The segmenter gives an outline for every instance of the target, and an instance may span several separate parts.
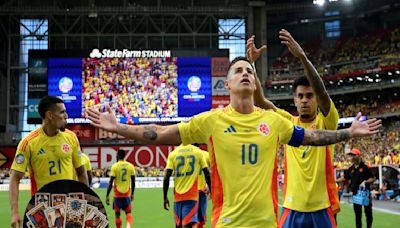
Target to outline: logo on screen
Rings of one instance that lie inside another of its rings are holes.
[[[189,90],[193,92],[197,92],[201,87],[201,79],[197,76],[191,76],[188,80],[187,85]]]
[[[68,93],[73,87],[73,81],[68,77],[64,77],[60,79],[59,84],[59,90],[64,93]]]
[[[89,54],[90,58],[101,58],[102,54],[100,53],[99,49],[93,49],[91,53]]]

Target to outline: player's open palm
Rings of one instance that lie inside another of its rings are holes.
[[[112,112],[109,106],[110,105],[106,105],[106,112],[101,113],[93,108],[89,108],[87,112],[87,117],[91,122],[92,125],[98,128],[99,128],[112,132],[116,131],[117,125],[118,124],[117,120],[115,116]]]
[[[356,117],[356,118],[352,123],[351,127],[349,129],[353,137],[362,137],[371,135],[375,134],[379,132],[379,128],[383,125],[381,125],[381,120],[375,119],[376,118],[365,120],[367,121],[361,122],[360,119],[362,114],[359,112]]]
[[[254,40],[255,36],[253,35],[247,40],[246,49],[247,56],[251,63],[255,62],[260,56],[261,54],[267,50],[267,46],[265,45],[259,48],[256,48],[255,45]]]
[[[304,51],[294,38],[291,35],[287,30],[283,29],[282,28],[279,32],[279,38],[281,39],[281,43],[286,45],[291,53],[297,58],[299,58],[304,55],[305,55]]]

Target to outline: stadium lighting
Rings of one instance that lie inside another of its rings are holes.
[[[325,0],[313,0],[313,4],[315,5],[322,6],[325,4]]]
[[[396,74],[400,74],[400,71],[398,70],[395,71]]]
[[[361,77],[357,77],[357,80],[362,81],[362,78]]]
[[[392,72],[388,72],[388,75],[391,76],[392,74]]]
[[[377,77],[379,77],[379,74],[374,75]]]

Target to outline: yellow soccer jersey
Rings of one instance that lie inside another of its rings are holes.
[[[200,171],[198,183],[198,190],[201,191],[205,191],[206,189],[206,183],[204,175],[205,174],[201,171]],[[210,167],[210,162],[209,153],[205,151],[203,151],[203,156],[207,165],[207,167]]]
[[[92,168],[89,156],[84,153],[82,153],[82,158],[84,161],[84,166],[86,171],[91,171],[92,169]]]
[[[277,200],[277,152],[279,143],[296,145],[300,144],[304,137],[304,130],[296,127],[289,121],[278,114],[255,107],[251,114],[243,114],[236,112],[231,105],[222,109],[214,110],[194,116],[188,123],[182,123],[178,124],[180,134],[183,144],[198,143],[206,143],[210,154],[212,195],[212,227],[222,227],[261,228],[277,227]]]
[[[92,169],[90,160],[88,156],[84,153],[82,153],[82,155],[81,159],[83,160],[83,164],[85,168],[86,171],[91,171]],[[79,181],[79,178],[77,176],[76,171],[73,167],[74,176],[74,180]]]
[[[174,198],[175,202],[183,201],[188,200],[198,200],[198,181],[199,173],[203,168],[208,167],[204,159],[202,150],[192,145],[185,145],[187,146],[180,145],[171,152],[168,156],[166,168],[167,169],[173,170],[174,176]]]
[[[334,145],[326,146],[306,146],[294,147],[286,145],[284,159],[285,179],[283,195],[284,199],[283,206],[289,209],[304,212],[310,212],[332,207],[333,212],[338,212],[340,208],[335,179],[333,172],[333,159]],[[329,113],[325,117],[320,111],[312,122],[308,123],[304,123],[300,121],[299,117],[295,117],[283,110],[279,109],[276,111],[297,126],[300,126],[306,129],[319,129],[336,130],[338,123],[338,113],[333,102],[331,101]]]
[[[118,161],[118,162],[111,166],[111,172],[110,177],[115,177],[114,192],[114,197],[126,197],[130,196],[131,176],[135,176],[135,170],[134,165],[129,162],[125,161]]]
[[[63,179],[68,179],[73,180],[76,171],[72,168],[77,168],[83,165],[79,142],[75,134],[71,131],[67,129],[63,132],[59,131],[56,136],[50,137],[45,134],[42,128],[38,128],[30,133],[19,143],[11,169],[21,172],[24,172],[29,169],[31,180],[31,193],[32,195],[43,186],[53,181]]]

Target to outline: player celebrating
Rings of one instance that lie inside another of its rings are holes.
[[[203,151],[197,147],[192,145],[187,145],[185,146],[181,145],[168,155],[168,158],[165,175],[163,183],[164,205],[165,210],[169,209],[168,191],[169,187],[169,181],[173,172],[174,174],[174,216],[176,223],[176,227],[191,228],[194,224],[198,222],[197,214],[198,212],[198,200],[199,196],[198,191],[198,183],[199,173],[203,171],[206,182],[210,187],[210,178],[206,163],[203,156]]]
[[[125,150],[119,149],[117,157],[118,157],[118,161],[111,168],[110,180],[109,183],[106,196],[106,204],[109,205],[109,195],[115,179],[114,192],[114,199],[113,208],[115,212],[115,223],[117,228],[121,228],[122,221],[120,217],[120,209],[124,210],[126,214],[127,228],[132,224],[131,205],[132,200],[133,201],[135,186],[135,170],[134,166],[130,163],[124,160],[126,154]]]
[[[285,145],[284,163],[285,179],[283,197],[283,203],[284,211],[281,217],[279,226],[284,227],[290,227],[295,224],[303,224],[304,227],[309,227],[310,222],[315,222],[325,227],[337,226],[333,215],[340,211],[340,205],[333,170],[332,162],[334,149],[332,145],[324,147],[305,146],[295,147],[289,145]],[[338,123],[338,113],[324,86],[323,81],[301,47],[294,39],[288,31],[282,29],[279,33],[279,37],[293,55],[302,61],[307,77],[303,76],[299,77],[294,80],[293,87],[294,100],[299,116],[293,116],[289,113],[276,107],[273,103],[265,98],[258,78],[256,79],[257,91],[254,98],[258,106],[265,109],[271,109],[286,118],[294,124],[302,127],[306,129],[319,129],[336,130]],[[254,35],[247,42],[247,52],[252,62],[256,61],[260,54],[267,49],[264,46],[258,50],[254,44]]]
[[[75,134],[71,131],[65,128],[67,123],[66,120],[68,117],[63,100],[52,96],[46,96],[40,100],[38,108],[43,122],[41,127],[31,132],[19,143],[11,169],[10,186],[10,201],[12,214],[11,227],[19,227],[21,220],[18,211],[19,181],[24,175],[25,171],[29,168],[31,180],[31,195],[33,195],[42,187],[47,184],[56,180],[65,179],[74,180],[75,170],[79,180],[88,186],[88,181],[87,177],[81,156],[80,144]]]
[[[359,122],[360,114],[353,122],[350,128],[337,131],[317,130],[310,130],[295,126],[288,120],[278,114],[255,107],[253,96],[256,87],[253,67],[247,58],[239,57],[231,62],[225,84],[230,93],[230,105],[223,109],[206,112],[194,116],[189,122],[166,126],[150,125],[129,125],[119,124],[108,106],[106,106],[107,112],[101,113],[91,107],[88,111],[88,117],[91,121],[93,126],[133,139],[150,144],[179,144],[206,143],[210,154],[211,170],[212,214],[212,227],[277,227],[277,180],[276,176],[277,162],[277,151],[279,143],[295,146],[306,145],[323,146],[356,137],[368,136],[377,133],[381,120],[371,119],[363,122]]]

